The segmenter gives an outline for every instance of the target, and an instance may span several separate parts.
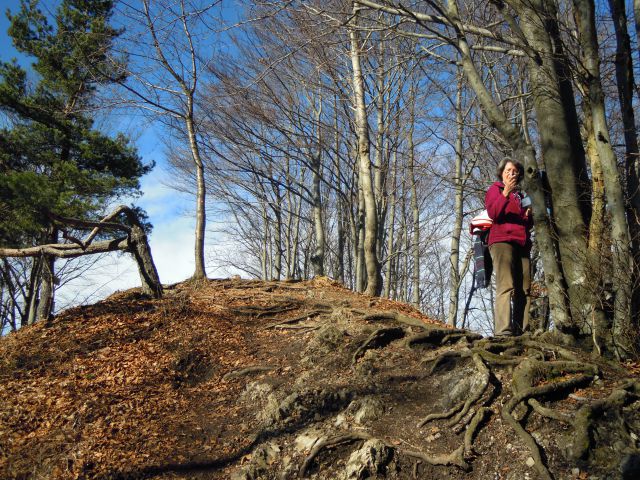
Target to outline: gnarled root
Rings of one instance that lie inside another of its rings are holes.
[[[473,354],[472,357],[477,368],[481,375],[481,384],[465,402],[461,410],[457,414],[457,415],[448,422],[448,426],[452,426],[459,422],[469,411],[470,407],[482,397],[489,383],[490,377],[490,372],[484,363],[481,357],[477,354]]]
[[[349,434],[333,436],[319,442],[315,445],[305,460],[299,470],[298,475],[300,478],[304,478],[311,464],[323,449],[332,448],[342,444],[367,440],[371,438],[369,435],[362,433],[351,433]]]
[[[373,332],[354,353],[352,359],[352,364],[355,364],[360,357],[369,349],[382,347],[387,345],[394,340],[404,337],[405,333],[403,328],[399,327],[390,327],[386,328],[381,328]]]
[[[470,468],[469,464],[464,460],[464,452],[465,448],[463,444],[457,449],[449,454],[435,455],[428,455],[422,452],[402,450],[399,452],[405,455],[422,460],[432,465],[445,465],[443,466],[454,465],[466,471]]]
[[[489,383],[490,377],[490,373],[479,354],[473,354],[472,357],[476,367],[480,373],[481,377],[481,383],[469,397],[466,401],[457,404],[445,412],[430,414],[420,421],[417,425],[420,428],[430,421],[440,419],[447,419],[455,415],[448,423],[448,427],[454,425],[460,421],[469,411],[470,407],[481,398]]]
[[[534,439],[512,415],[513,411],[520,402],[534,398],[567,393],[579,387],[589,384],[597,373],[597,369],[594,365],[560,361],[554,362],[544,362],[528,359],[521,363],[515,371],[512,385],[514,396],[502,409],[502,417],[514,430],[528,447],[535,462],[536,469],[542,478],[550,480],[553,478],[550,472],[544,463],[540,449]],[[549,383],[534,387],[534,383],[538,380],[563,373],[578,373],[578,375],[567,380]]]
[[[624,389],[616,389],[607,398],[595,401],[591,404],[587,404],[581,407],[576,414],[573,424],[575,431],[575,436],[574,447],[571,453],[575,460],[585,457],[591,445],[591,438],[590,431],[593,425],[594,420],[608,410],[616,409],[620,409],[627,404],[638,398],[637,394],[628,391]]]

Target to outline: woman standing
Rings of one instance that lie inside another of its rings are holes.
[[[517,187],[523,176],[524,170],[521,164],[506,158],[499,165],[497,171],[498,181],[492,184],[486,193],[485,204],[489,216],[493,221],[488,240],[489,248],[496,274],[495,336],[518,335],[527,330],[529,317],[530,299],[530,261],[531,241],[530,234],[533,221],[530,205],[530,199],[522,192],[518,191]]]

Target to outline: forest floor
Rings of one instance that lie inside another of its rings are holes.
[[[0,478],[23,479],[357,479],[374,478],[397,479],[640,479],[640,370],[637,364],[620,365],[583,354],[559,335],[525,336],[514,339],[483,338],[468,331],[452,330],[403,304],[354,293],[323,277],[309,282],[275,282],[220,280],[172,285],[161,300],[144,299],[136,290],[118,293],[97,304],[67,310],[47,324],[37,324],[0,339]]]

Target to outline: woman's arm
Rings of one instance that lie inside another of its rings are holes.
[[[489,216],[492,220],[497,221],[504,213],[509,201],[509,198],[504,196],[499,186],[495,184],[489,188],[485,197],[485,206]]]

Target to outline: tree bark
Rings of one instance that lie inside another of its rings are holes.
[[[325,271],[324,267],[325,259],[325,234],[322,215],[322,202],[320,185],[322,173],[322,127],[321,123],[322,105],[322,98],[319,98],[320,107],[316,109],[316,126],[317,130],[316,137],[317,144],[316,148],[316,152],[311,155],[313,183],[312,186],[312,201],[313,219],[315,238],[316,243],[314,252],[311,258],[315,276],[325,276]]]
[[[597,153],[601,161],[603,172],[607,207],[611,215],[611,235],[613,260],[614,320],[612,335],[617,348],[615,353],[619,356],[628,356],[631,352],[633,339],[630,328],[631,286],[633,263],[631,252],[631,240],[626,215],[623,189],[617,166],[615,153],[611,144],[605,109],[605,97],[602,89],[595,17],[595,6],[593,0],[573,0],[579,39],[584,57],[582,63],[586,71],[586,86]]]
[[[396,206],[396,190],[395,186],[396,182],[397,166],[397,150],[394,150],[393,155],[393,159],[391,167],[391,177],[389,180],[391,187],[390,199],[389,200],[390,209],[388,217],[389,221],[389,225],[386,233],[387,237],[386,255],[384,291],[384,297],[391,298],[391,289],[393,269],[393,265],[395,261],[396,253],[394,250],[394,245]]]
[[[374,296],[379,296],[381,289],[381,274],[379,261],[377,257],[377,251],[376,242],[378,234],[376,203],[371,176],[371,169],[369,132],[364,93],[364,83],[360,60],[360,53],[359,37],[357,26],[359,8],[354,2],[353,9],[353,15],[350,24],[349,34],[350,38],[350,53],[353,72],[353,87],[356,106],[355,118],[358,141],[358,151],[359,179],[364,199],[365,211],[364,250],[364,258],[367,272],[367,283],[365,293]]]
[[[411,86],[409,98],[409,128],[407,137],[408,159],[408,168],[411,198],[412,228],[411,254],[413,259],[411,278],[412,288],[411,304],[418,309],[420,308],[420,268],[421,264],[420,259],[420,214],[418,202],[417,183],[415,168],[415,146],[414,142],[415,116],[415,86]]]
[[[640,163],[638,141],[635,125],[635,116],[633,108],[633,91],[634,81],[630,39],[627,27],[627,18],[624,0],[609,0],[616,36],[616,54],[615,59],[618,96],[621,109],[625,142],[625,168],[627,179],[627,189],[626,193],[631,205],[630,214],[630,220],[634,219],[637,221],[630,221],[631,232],[635,256],[640,251],[638,245],[640,230],[640,225],[638,221],[640,217]],[[636,3],[640,4],[640,0],[636,0]]]
[[[453,327],[456,328],[459,300],[459,291],[461,283],[460,279],[459,262],[460,236],[461,236],[463,215],[463,189],[462,166],[463,160],[462,155],[464,130],[462,108],[462,75],[459,75],[457,84],[456,103],[456,132],[455,155],[454,182],[455,197],[454,202],[454,224],[451,239],[450,262],[450,272],[449,289],[450,293],[448,319],[447,323]]]

